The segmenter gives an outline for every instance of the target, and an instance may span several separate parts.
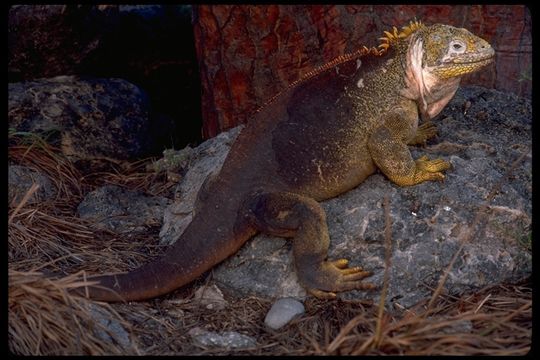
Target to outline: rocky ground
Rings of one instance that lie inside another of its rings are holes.
[[[429,182],[406,188],[397,187],[377,172],[358,187],[340,196],[321,203],[327,214],[331,242],[329,258],[349,258],[353,266],[359,265],[374,273],[368,280],[379,286],[379,291],[355,291],[339,294],[344,301],[379,301],[386,263],[389,259],[388,291],[385,298],[387,309],[401,310],[411,308],[429,299],[446,273],[442,294],[457,297],[501,284],[517,283],[530,277],[532,269],[531,238],[532,171],[531,166],[531,102],[507,93],[472,86],[460,89],[455,97],[435,121],[440,135],[422,147],[413,149],[413,157],[419,157],[424,154],[449,160],[452,164],[444,182]],[[192,148],[166,152],[164,157],[146,166],[147,171],[165,174],[176,186],[158,195],[116,185],[98,186],[81,197],[74,216],[89,223],[90,229],[120,234],[126,239],[137,239],[153,228],[163,244],[172,244],[190,222],[197,191],[210,174],[218,172],[233,141],[240,131],[240,126]],[[305,292],[298,282],[292,261],[291,242],[280,238],[259,235],[246,243],[240,251],[211,271],[210,290],[205,297],[200,291],[194,298],[205,299],[206,308],[212,310],[224,309],[245,298],[257,297],[269,300],[273,305],[265,316],[264,325],[277,330],[304,313]],[[33,182],[42,185],[28,200],[29,204],[54,199],[59,193],[54,181],[34,168],[12,163],[9,167],[10,201],[21,201]],[[194,326],[187,335],[197,346],[233,349],[253,348],[258,341],[234,331],[217,332]],[[125,341],[125,331],[118,321],[101,320],[103,311],[94,309],[92,313],[98,323]],[[385,223],[384,197],[388,197],[390,226]],[[385,228],[391,227],[391,247],[385,246]],[[11,107],[13,114],[25,113],[24,104]],[[128,268],[137,267],[140,262],[118,259],[129,263]]]

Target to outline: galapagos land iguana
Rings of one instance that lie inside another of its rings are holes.
[[[347,259],[327,260],[329,240],[324,211],[318,202],[341,194],[357,186],[378,169],[395,184],[402,186],[414,185],[425,181],[445,179],[442,172],[451,166],[443,159],[412,158],[408,146],[423,143],[436,134],[436,128],[429,120],[438,114],[455,94],[462,75],[476,71],[494,60],[494,51],[488,43],[465,29],[439,24],[430,26],[414,21],[400,31],[386,32],[378,48],[361,48],[354,53],[342,56],[314,70],[271,99],[253,117],[235,141],[219,174],[206,180],[198,195],[193,220],[180,237],[160,258],[129,273],[95,276],[88,279],[96,283],[77,291],[94,299],[108,301],[144,300],[168,293],[190,282],[237,251],[250,238],[259,232],[292,239],[295,268],[301,284],[314,296],[326,298],[335,297],[337,292],[355,289],[372,289],[374,285],[361,282],[371,274],[358,267],[349,268]],[[419,116],[425,121],[419,126]]]

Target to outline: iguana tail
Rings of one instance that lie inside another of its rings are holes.
[[[192,281],[217,264],[236,252],[255,232],[251,227],[236,224],[237,207],[232,210],[231,204],[223,203],[219,205],[213,205],[207,206],[198,213],[177,241],[159,258],[133,271],[125,273],[90,277],[86,279],[99,284],[75,289],[79,295],[86,296],[96,300],[112,302],[125,301],[136,301],[148,299],[166,294]],[[218,214],[213,216],[209,214]]]

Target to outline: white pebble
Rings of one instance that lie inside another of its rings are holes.
[[[292,298],[281,298],[273,304],[271,308],[267,314],[264,321],[265,325],[274,330],[276,330],[282,327],[288,323],[296,317],[299,316],[305,312],[305,309],[302,303]]]

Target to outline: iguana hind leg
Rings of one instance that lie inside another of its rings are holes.
[[[293,253],[298,277],[303,286],[313,295],[320,298],[336,298],[335,292],[356,289],[373,289],[374,285],[361,282],[362,278],[372,275],[358,267],[348,268],[348,260],[342,259],[331,261],[327,260],[329,238],[325,213],[321,206],[314,199],[290,193],[279,192],[281,193],[262,193],[256,195],[249,201],[244,216],[261,232],[282,237],[293,237]]]

